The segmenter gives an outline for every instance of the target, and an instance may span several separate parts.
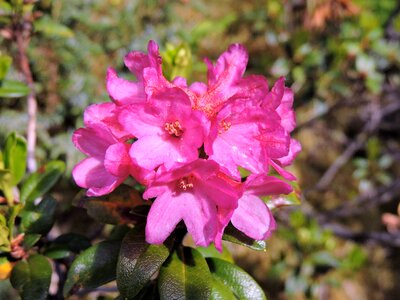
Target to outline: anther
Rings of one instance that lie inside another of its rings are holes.
[[[165,123],[164,128],[169,134],[176,137],[180,137],[183,133],[183,130],[178,120],[174,122],[168,123]]]

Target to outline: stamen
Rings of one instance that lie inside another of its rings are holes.
[[[165,123],[164,128],[169,134],[176,137],[180,137],[183,133],[183,130],[178,120],[174,122],[168,123]]]
[[[181,179],[180,179],[178,183],[179,188],[185,191],[188,189],[193,188],[193,186],[194,186],[192,182],[191,181],[190,183],[191,179],[190,177],[185,177]]]
[[[219,125],[220,125],[219,134],[223,133],[224,132],[228,131],[231,126],[231,122],[223,120],[224,121],[221,121]]]

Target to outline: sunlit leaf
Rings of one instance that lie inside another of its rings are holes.
[[[187,247],[178,247],[168,259],[160,271],[158,282],[159,291],[160,295],[160,299],[210,299],[213,281],[205,260],[197,250]]]
[[[220,280],[227,286],[231,289],[238,299],[267,299],[262,289],[253,278],[239,267],[224,260],[216,258],[207,258],[207,262],[212,273],[218,280]]]
[[[5,169],[7,169],[11,172],[12,178],[11,185],[16,186],[23,177],[25,173],[26,166],[27,150],[27,144],[26,139],[20,136],[15,133],[11,133],[7,137],[3,154],[4,164]]]
[[[247,236],[230,224],[225,228],[224,234],[222,238],[223,240],[238,244],[244,246],[245,246],[251,249],[261,251],[266,251],[266,242],[262,240],[261,241],[255,240]]]

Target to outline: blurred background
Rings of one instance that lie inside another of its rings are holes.
[[[214,60],[232,43],[241,43],[248,49],[250,58],[247,73],[266,75],[271,86],[279,76],[286,76],[286,84],[294,90],[298,126],[293,135],[302,143],[303,150],[291,170],[298,176],[302,202],[299,206],[280,208],[274,212],[280,228],[268,242],[268,252],[258,252],[239,246],[231,246],[236,262],[256,278],[270,299],[400,299],[400,163],[400,2],[395,0],[218,0],[183,0],[177,1],[157,0],[43,0],[26,2],[21,31],[30,33],[24,37],[26,54],[38,105],[36,158],[38,167],[49,159],[61,159],[67,163],[67,171],[54,192],[59,203],[57,225],[49,234],[54,237],[63,232],[77,232],[93,239],[105,233],[103,226],[91,219],[83,209],[72,206],[72,201],[80,191],[71,180],[71,169],[82,157],[70,142],[73,130],[81,126],[83,110],[91,103],[109,101],[105,86],[105,75],[107,67],[115,67],[124,78],[134,79],[123,65],[123,56],[132,49],[146,51],[148,40],[156,40],[161,48],[166,76],[185,75],[190,81],[205,81],[206,68],[202,60],[205,56]],[[16,41],[8,15],[12,1],[0,1],[0,80],[4,83],[0,88],[0,145],[11,130],[26,135],[28,124],[26,86],[17,84],[28,80],[20,54],[21,46]],[[11,63],[11,69],[5,74],[3,66]]]

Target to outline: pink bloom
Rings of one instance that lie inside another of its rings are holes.
[[[196,245],[201,246],[207,246],[214,240],[218,234],[228,223],[233,211],[237,206],[237,202],[242,193],[240,186],[235,187],[219,175],[219,167],[217,163],[210,161],[200,159],[188,164],[184,165],[172,171],[167,171],[161,166],[157,173],[158,175],[152,184],[151,183],[144,194],[145,199],[157,197],[155,201],[152,205],[147,219],[146,230],[146,241],[153,244],[160,244],[169,236],[179,222],[183,220]],[[217,247],[221,250],[221,241],[219,237],[219,241],[216,241]]]
[[[177,88],[169,88],[158,91],[149,99],[149,103],[129,106],[121,112],[119,120],[126,130],[138,139],[132,146],[130,152],[131,157],[142,167],[151,170],[161,165],[165,165],[166,168],[170,168],[176,163],[190,162],[198,159],[198,149],[203,143],[204,136],[201,118],[201,112],[193,111],[191,108],[190,101],[185,93]]]
[[[97,124],[86,128],[81,128],[75,131],[73,135],[73,142],[78,149],[89,157],[85,159],[75,166],[72,173],[76,183],[81,187],[88,189],[87,196],[98,196],[107,194],[111,192],[127,178],[130,172],[131,164],[130,158],[128,153],[129,145],[120,142],[113,136],[108,128],[101,124]]]
[[[118,105],[122,105],[138,103],[146,103],[147,97],[151,95],[152,91],[156,87],[173,86],[163,77],[161,67],[162,60],[158,49],[158,45],[153,41],[149,41],[148,48],[148,55],[139,51],[133,51],[127,54],[124,59],[125,65],[137,78],[137,82],[134,82],[118,77],[114,69],[109,68],[107,72],[107,90],[112,100]]]
[[[255,98],[259,98],[264,94],[268,92],[268,84],[264,77],[252,75],[244,78],[242,77],[245,71],[248,59],[248,54],[244,47],[239,44],[232,44],[218,59],[214,66],[208,59],[205,59],[208,69],[208,84],[195,82],[186,90],[192,103],[193,108],[202,111],[211,119],[213,118],[224,105],[227,101],[238,98],[244,99]]]
[[[243,195],[239,200],[238,205],[232,216],[231,221],[234,226],[251,238],[258,240],[263,240],[270,236],[271,232],[276,229],[276,223],[270,211],[264,201],[259,198],[261,196],[287,194],[291,192],[292,190],[291,186],[283,181],[275,177],[263,175],[252,175],[247,178],[245,185],[246,190]]]

